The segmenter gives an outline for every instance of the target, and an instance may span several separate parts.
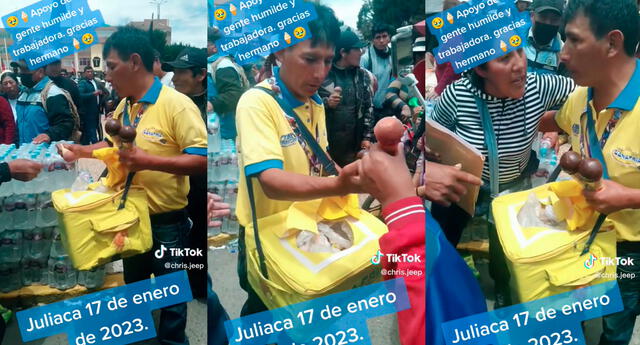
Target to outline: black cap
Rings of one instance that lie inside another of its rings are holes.
[[[563,0],[534,0],[532,6],[533,11],[536,13],[541,13],[542,11],[549,10],[555,11],[558,15],[562,15],[563,13],[565,1]]]
[[[337,50],[343,49],[347,50],[355,48],[363,48],[368,45],[360,39],[357,34],[350,29],[346,29],[346,30],[341,32],[340,38],[336,46]]]
[[[177,68],[180,69],[186,69],[195,67],[198,68],[206,68],[207,61],[207,57],[206,53],[203,49],[191,48],[190,47],[182,50],[175,60],[171,62],[167,62],[162,64],[162,69],[166,71],[172,71]]]

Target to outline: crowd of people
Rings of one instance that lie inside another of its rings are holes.
[[[123,259],[124,280],[127,284],[180,270],[189,265],[202,268],[188,270],[192,293],[195,298],[206,298],[206,255],[190,257],[166,255],[159,258],[152,254],[162,248],[201,248],[206,254],[206,171],[207,140],[205,123],[206,109],[206,53],[204,49],[185,48],[174,61],[161,63],[150,41],[148,32],[131,27],[121,27],[108,38],[104,44],[105,80],[97,80],[92,66],[85,66],[81,78],[76,82],[62,73],[60,60],[31,70],[24,61],[11,62],[11,66],[17,71],[6,71],[1,75],[2,95],[0,99],[1,139],[6,144],[42,143],[63,140],[73,141],[73,144],[64,144],[65,160],[72,161],[82,158],[93,158],[93,151],[119,144],[119,140],[102,131],[105,115],[135,128],[137,132],[133,147],[129,149],[120,149],[118,153],[120,164],[129,172],[133,185],[143,186],[147,195],[153,241],[152,251]],[[187,320],[187,303],[162,308],[157,339],[162,344],[189,344],[186,328]],[[41,171],[39,164],[26,160],[16,160],[0,166],[1,181],[6,181],[11,177],[23,180],[32,179]]]
[[[638,189],[636,165],[616,158],[616,151],[626,150],[634,161],[639,150],[631,138],[639,103],[640,85],[638,62],[638,49],[640,21],[637,2],[633,0],[612,1],[576,0],[519,0],[514,2],[520,12],[529,12],[532,23],[524,47],[457,75],[449,63],[436,64],[438,82],[434,97],[437,102],[432,116],[433,120],[448,128],[486,156],[479,197],[474,217],[484,219],[489,235],[489,273],[494,282],[494,309],[514,304],[509,270],[489,205],[498,194],[531,189],[531,176],[538,168],[538,157],[532,149],[540,136],[554,148],[559,134],[567,136],[572,150],[584,157],[599,158],[608,173],[601,190],[584,192],[584,196],[593,209],[606,215],[617,235],[617,257],[634,258],[638,256]],[[472,218],[454,204],[466,191],[461,182],[469,182],[469,177],[459,173],[458,178],[440,179],[439,183],[447,192],[431,209],[447,239],[445,246],[452,249],[459,243],[462,231]],[[600,344],[628,344],[631,339],[637,313],[638,276],[630,279],[619,274],[618,281],[624,306],[623,312],[605,316]],[[467,300],[466,308],[449,308],[448,304],[459,305],[454,296],[441,301],[439,308],[431,308],[434,330],[442,322],[486,310],[484,303],[477,303],[472,300],[485,298],[474,283],[464,289],[472,299]],[[437,291],[446,291],[446,284],[432,278],[426,297]],[[427,333],[428,343],[444,344],[443,335],[436,330]],[[428,162],[425,180],[439,175],[433,163]],[[454,0],[444,2],[445,11],[461,3]],[[637,271],[637,266],[618,267],[618,272]],[[595,121],[595,130],[588,129],[588,121]],[[485,117],[489,117],[492,128],[487,128]],[[491,145],[497,146],[496,152],[492,152]],[[435,268],[431,278],[439,274]]]

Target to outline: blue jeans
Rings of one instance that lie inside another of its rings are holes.
[[[640,313],[640,242],[619,242],[617,248],[617,256],[621,258],[626,258],[633,259],[633,265],[623,266],[619,264],[617,268],[618,278],[618,283],[624,308],[623,311],[603,317],[603,331],[599,345],[625,345],[629,344],[634,328],[636,318]],[[628,277],[631,273],[636,275],[632,278]]]
[[[208,329],[207,336],[209,345],[224,345],[228,344],[226,333],[224,326],[224,322],[229,320],[229,317],[224,308],[221,304],[217,295],[213,290],[211,277],[209,274],[208,279],[208,297],[207,301],[208,311]]]
[[[170,263],[181,264],[185,261],[184,257],[175,257],[169,254],[171,250],[167,250],[162,258],[158,259],[154,254],[163,245],[167,248],[185,248],[190,246],[188,240],[192,222],[186,218],[178,223],[157,225],[152,223],[153,245],[151,251],[135,256],[123,259],[124,273],[124,279],[127,284],[150,278],[151,274],[158,276],[182,270],[182,268],[168,268],[164,266]],[[185,331],[187,322],[187,303],[181,303],[161,309],[160,322],[158,327],[157,338],[161,345],[190,345]]]

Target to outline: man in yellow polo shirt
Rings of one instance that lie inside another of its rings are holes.
[[[599,345],[628,344],[632,335],[640,298],[640,139],[640,62],[633,56],[639,40],[640,18],[635,0],[570,0],[565,13],[567,39],[560,56],[578,85],[583,85],[572,93],[563,107],[555,116],[545,116],[541,124],[541,131],[563,131],[569,134],[573,150],[585,157],[593,157],[605,162],[609,179],[603,181],[603,188],[595,192],[584,191],[585,197],[596,210],[608,215],[606,224],[613,226],[618,234],[617,257],[634,260],[630,265],[618,265],[618,282],[624,306],[623,312],[603,317],[603,333]],[[620,273],[635,273],[635,278],[630,278]]]
[[[105,43],[103,54],[107,66],[106,79],[111,82],[118,94],[123,98],[114,113],[114,118],[120,119],[123,124],[136,127],[137,135],[132,150],[120,150],[120,161],[131,171],[136,172],[132,183],[144,187],[148,197],[153,235],[153,247],[151,251],[134,257],[123,259],[125,283],[148,279],[152,273],[157,276],[184,269],[185,258],[173,255],[169,248],[187,248],[191,224],[185,209],[189,187],[188,175],[206,173],[206,157],[207,147],[206,130],[197,107],[188,97],[164,85],[152,74],[154,53],[148,38],[148,33],[131,27],[124,27],[115,32]],[[185,331],[187,307],[184,303],[162,309],[157,335],[161,345],[189,344]],[[94,150],[112,145],[108,137],[106,141],[87,146],[73,145],[68,146],[76,158],[90,158]],[[158,258],[156,252],[163,254]],[[206,242],[201,246],[206,249]]]
[[[246,258],[243,228],[253,221],[245,175],[253,177],[253,189],[258,219],[288,209],[294,201],[315,199],[330,196],[342,195],[360,191],[353,181],[357,169],[346,168],[336,177],[323,177],[320,167],[309,159],[282,110],[274,98],[262,90],[252,89],[243,94],[236,111],[237,142],[241,172],[237,205],[237,214],[241,229],[240,234],[238,272],[242,288],[248,292],[248,299],[243,308],[241,315],[252,314],[266,309],[247,281]],[[316,140],[322,149],[326,151],[328,145],[323,104],[317,92],[330,70],[334,53],[334,46],[340,35],[339,24],[332,10],[324,6],[315,5],[318,17],[308,25],[312,38],[275,53],[282,66],[274,70],[274,78],[262,82],[258,86],[278,91],[279,98],[290,105]]]

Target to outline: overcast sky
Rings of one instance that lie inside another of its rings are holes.
[[[358,14],[364,2],[363,0],[321,0],[321,3],[326,5],[332,8],[335,12],[338,18],[343,21],[347,25],[357,30],[357,24]]]
[[[172,43],[180,42],[199,47],[206,47],[206,29],[207,21],[205,0],[169,0],[161,6],[161,19],[169,19],[169,23],[172,28]],[[100,10],[106,24],[117,26],[125,25],[131,21],[140,21],[151,18],[152,13],[157,12],[157,6],[148,0],[87,0],[92,10]],[[6,14],[38,2],[33,0],[0,0],[0,17]]]

